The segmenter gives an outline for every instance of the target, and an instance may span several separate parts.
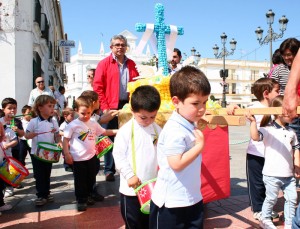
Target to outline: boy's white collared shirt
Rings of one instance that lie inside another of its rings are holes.
[[[132,121],[133,123],[135,154],[136,170],[136,174],[142,183],[157,177],[157,169],[158,171],[157,161],[156,146],[152,143],[155,139],[156,135],[159,135],[161,128],[155,123],[152,124],[146,127],[140,126],[133,117],[119,129],[114,141],[113,154],[115,162],[116,168],[120,173],[120,186],[119,191],[123,194],[129,196],[134,196],[136,195],[133,188],[128,187],[127,180],[133,176],[134,176],[133,168],[132,147]]]
[[[39,133],[51,131],[51,130],[55,129],[55,133],[59,133],[59,129],[57,121],[52,117],[49,123],[49,120],[43,120],[39,117],[37,117],[32,119],[31,119],[27,126],[26,131],[26,133],[31,132]],[[46,133],[38,135],[32,139],[32,143],[31,154],[35,154],[37,149],[37,144],[40,142],[45,142],[54,144],[55,142],[55,138],[54,133],[50,132],[48,133]]]
[[[184,153],[193,147],[195,143],[195,137],[193,131],[195,126],[176,112],[174,112],[165,125],[161,133],[158,141],[157,152],[159,169],[158,176],[152,195],[152,200],[158,207],[162,207],[164,205],[168,208],[185,207],[193,205],[202,200],[201,187],[201,171],[202,155],[200,154],[194,161],[181,171],[177,172],[170,167],[168,162],[167,157]]]

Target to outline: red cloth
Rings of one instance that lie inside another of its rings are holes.
[[[93,83],[93,90],[98,93],[99,97],[100,106],[101,110],[114,109],[118,109],[119,97],[120,76],[118,64],[111,54],[111,55],[105,58],[99,62],[95,72],[95,75]],[[126,63],[129,73],[129,82],[133,81],[133,78],[139,76],[139,74],[136,68],[136,65],[134,61],[128,58]]]
[[[202,155],[201,178],[202,184],[201,191],[203,198],[204,203],[206,203],[217,200],[229,197],[230,195],[230,172],[229,149],[228,126],[222,127],[216,126],[218,127],[214,129],[210,129],[207,127],[203,131],[205,139],[205,146]]]

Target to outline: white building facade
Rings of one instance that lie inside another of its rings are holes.
[[[260,78],[264,77],[264,74],[268,73],[270,69],[269,61],[259,61],[233,60],[227,59],[225,63],[225,68],[228,69],[228,77],[226,78],[226,82],[228,85],[226,95],[226,99],[227,103],[235,103],[245,105],[255,99],[254,95],[251,92],[251,86],[254,82]],[[211,93],[216,98],[221,100],[223,91],[222,80],[219,73],[221,69],[223,69],[223,59],[207,58],[202,58],[198,64],[199,68],[203,71],[208,78],[210,82],[211,86]]]
[[[17,100],[19,109],[28,103],[29,94],[32,89],[36,87],[34,82],[36,77],[40,76],[44,76],[46,86],[53,85],[57,87],[63,84],[64,76],[63,49],[58,46],[58,41],[65,39],[60,3],[59,0],[2,0],[0,7],[0,81],[1,88],[0,93],[0,100],[6,97],[11,97]]]

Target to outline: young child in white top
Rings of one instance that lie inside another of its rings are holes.
[[[3,162],[3,160],[5,160],[5,153],[8,158],[9,157],[12,157],[11,148],[12,147],[16,145],[17,145],[18,141],[17,142],[17,137],[14,131],[7,127],[4,129],[3,127],[1,123],[0,130],[1,128],[1,133],[5,135],[3,136],[1,136],[1,140],[4,140],[0,142],[1,145],[0,150],[0,166]],[[10,210],[12,207],[11,205],[7,204],[5,204],[4,199],[4,191],[6,187],[5,182],[1,177],[0,180],[0,216],[2,211]],[[4,130],[4,134],[3,131],[3,129]]]
[[[119,190],[121,195],[121,212],[126,228],[132,228],[143,229],[149,227],[149,215],[143,214],[140,210],[141,206],[134,190],[140,185],[145,182],[153,179],[157,177],[158,167],[157,161],[156,146],[158,136],[162,129],[154,122],[160,105],[160,96],[158,91],[154,87],[146,85],[148,86],[140,86],[132,93],[130,102],[133,118],[123,125],[119,130],[115,138],[113,152],[116,168],[120,173],[120,186]]]
[[[34,177],[36,181],[37,198],[35,201],[35,206],[40,206],[44,205],[48,202],[54,202],[54,197],[50,193],[50,180],[52,167],[52,163],[46,162],[41,160],[36,157],[39,142],[46,142],[52,144],[57,144],[58,147],[62,147],[61,139],[59,135],[59,129],[57,121],[53,119],[54,112],[54,108],[56,101],[52,96],[46,95],[41,95],[36,98],[34,103],[33,110],[38,116],[38,117],[31,119],[27,127],[25,137],[27,139],[32,139],[32,146],[30,155],[31,157],[33,167]]]
[[[295,210],[297,202],[297,195],[295,179],[294,175],[300,178],[300,163],[299,150],[300,146],[297,139],[296,133],[285,124],[291,123],[292,119],[287,116],[279,115],[275,115],[275,120],[268,127],[271,117],[265,115],[261,122],[261,126],[258,130],[255,117],[248,113],[247,118],[251,121],[250,130],[251,138],[255,141],[263,141],[265,148],[264,154],[265,158],[265,162],[262,173],[263,173],[263,179],[266,189],[266,196],[262,208],[262,213],[260,219],[260,226],[263,228],[276,228],[271,219],[272,210],[277,201],[279,191],[282,190],[284,192],[285,202],[284,208],[285,228],[291,228],[292,223],[292,219],[295,215]],[[271,107],[282,107],[283,96],[277,96],[270,104]]]
[[[27,140],[24,135],[23,137],[20,138],[20,161],[25,167],[25,160],[28,153],[30,153],[31,149],[31,140]],[[29,123],[32,118],[33,113],[32,110],[31,106],[26,105],[22,107],[22,114],[23,116],[21,120],[22,124],[24,130],[26,130]]]
[[[62,117],[64,118],[64,122],[60,125],[59,129],[59,133],[63,141],[64,130],[68,124],[74,120],[74,113],[75,113],[73,109],[68,107],[62,110]],[[64,165],[65,171],[69,172],[73,172],[73,166],[66,163],[64,159]]]
[[[253,217],[258,220],[260,218],[262,206],[265,198],[265,186],[263,180],[263,176],[262,172],[264,164],[264,151],[265,147],[263,142],[250,139],[249,144],[247,149],[246,162],[247,184],[250,203],[253,213]],[[271,102],[275,97],[279,95],[279,83],[275,80],[271,78],[262,78],[255,81],[251,89],[253,93],[258,100],[250,104],[247,108],[262,108],[269,107]],[[263,115],[255,115],[257,127],[259,128]],[[278,217],[278,213],[274,212],[271,217]]]
[[[204,145],[204,140],[203,133],[195,127],[195,122],[199,121],[205,113],[206,109],[206,104],[211,88],[208,80],[202,71],[191,66],[185,66],[174,74],[170,80],[170,92],[173,103],[176,109],[166,123],[159,137],[157,150],[159,170],[157,180],[152,195],[152,199],[150,207],[150,228],[178,228],[183,226],[186,228],[203,228],[203,202],[201,192],[201,179],[200,175],[202,158],[202,152]]]
[[[77,204],[77,211],[86,211],[88,203],[90,205],[94,204],[93,193],[93,187],[96,181],[97,168],[96,165],[97,159],[95,149],[96,137],[102,134],[105,135],[115,135],[118,130],[105,130],[96,122],[91,120],[91,116],[93,113],[93,101],[89,97],[81,96],[76,99],[76,105],[79,117],[67,125],[64,131],[63,152],[65,157],[66,163],[73,164],[74,177],[75,193]]]

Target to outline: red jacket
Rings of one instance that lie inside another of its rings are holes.
[[[97,66],[93,83],[93,90],[98,93],[99,97],[100,107],[102,110],[113,109],[117,109],[119,101],[119,84],[120,86],[119,69],[118,64],[111,54],[111,55],[100,61]],[[133,81],[133,78],[139,76],[139,74],[136,68],[136,65],[134,61],[128,58],[126,63],[129,73],[129,82]]]

